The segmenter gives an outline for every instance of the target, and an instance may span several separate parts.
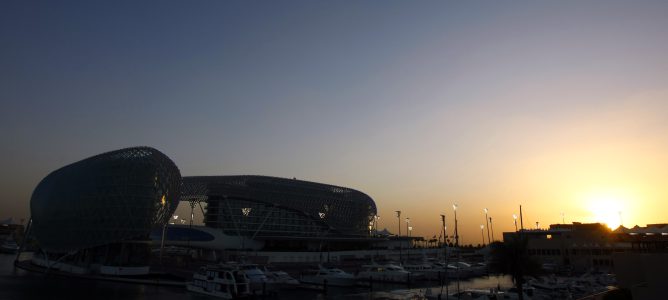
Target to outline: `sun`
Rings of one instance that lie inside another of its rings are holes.
[[[628,201],[624,196],[611,193],[596,193],[598,194],[589,195],[586,200],[588,209],[590,213],[593,222],[598,222],[603,223],[611,229],[615,229],[622,225],[622,214],[624,210],[625,203]]]

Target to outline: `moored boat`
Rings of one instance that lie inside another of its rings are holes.
[[[422,276],[413,274],[402,267],[398,265],[390,264],[378,264],[374,263],[369,265],[363,265],[362,270],[358,273],[357,278],[359,280],[368,280],[386,282],[404,283],[408,283],[416,279],[420,279]]]
[[[325,284],[332,286],[354,286],[357,281],[355,276],[340,269],[336,268],[327,267],[319,265],[317,269],[308,270],[302,273],[300,280],[302,283],[320,285],[326,285]]]
[[[240,270],[223,265],[208,265],[201,268],[193,274],[193,280],[187,284],[187,290],[194,292],[204,294],[224,299],[234,299],[250,296],[249,280],[247,276]]]

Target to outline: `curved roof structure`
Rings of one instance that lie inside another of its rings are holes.
[[[148,237],[151,228],[165,224],[176,209],[180,197],[181,176],[178,168],[166,155],[155,149],[148,147],[134,147],[103,153],[63,167],[51,173],[42,180],[34,190],[31,200],[32,232],[43,250],[53,252],[69,252],[135,238]]]
[[[338,186],[292,179],[263,176],[241,175],[243,176],[200,176],[183,178],[182,201],[204,201],[208,203],[205,221],[207,226],[221,228],[233,234],[262,237],[273,236],[321,236],[325,235],[350,236],[367,236],[369,232],[369,225],[376,213],[376,205],[368,195],[356,190]]]

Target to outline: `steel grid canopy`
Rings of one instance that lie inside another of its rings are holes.
[[[192,201],[192,199],[203,199],[207,204],[207,210],[205,214],[205,224],[210,227],[221,228],[225,233],[233,235],[242,235],[261,238],[270,237],[279,238],[299,236],[306,237],[342,236],[359,237],[368,236],[370,223],[376,213],[376,205],[368,195],[350,188],[299,180],[266,176],[242,175],[240,176],[196,176],[183,178],[182,201]]]
[[[180,196],[181,176],[178,168],[166,155],[155,149],[148,147],[135,147],[118,150],[97,155],[63,167],[51,173],[42,180],[35,189],[31,199],[32,233],[43,250],[51,252],[67,252],[79,250],[135,238],[147,237],[152,228],[165,224],[176,209]]]

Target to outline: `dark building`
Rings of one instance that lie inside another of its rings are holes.
[[[365,239],[369,237],[370,226],[376,213],[376,206],[373,200],[365,194],[354,189],[300,180],[262,176],[199,176],[183,178],[183,194],[182,201],[206,202],[205,225],[210,228],[220,228],[225,235],[242,237],[246,239],[265,242],[265,248],[285,246],[296,240],[327,240],[337,239],[341,245],[345,240]]]
[[[147,147],[136,147],[113,151],[97,155],[66,166],[54,171],[44,178],[34,190],[31,200],[31,216],[30,233],[38,243],[43,256],[37,256],[37,261],[42,257],[47,260],[57,258],[61,260],[63,265],[68,264],[78,272],[87,272],[86,265],[97,264],[112,266],[131,265],[148,265],[148,254],[150,250],[149,234],[151,229],[163,226],[174,212],[180,198],[181,176],[178,168],[167,156],[155,149]]]

